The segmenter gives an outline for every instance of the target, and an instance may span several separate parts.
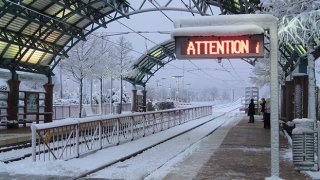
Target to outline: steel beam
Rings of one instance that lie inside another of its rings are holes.
[[[84,34],[81,28],[76,27],[61,21],[60,21],[54,17],[49,17],[49,15],[39,14],[41,13],[35,13],[38,11],[29,9],[13,4],[11,4],[7,11],[9,13],[26,20],[30,23],[32,22],[40,25],[47,28],[52,29],[60,33],[69,35],[70,36],[78,39],[85,40],[84,38]]]

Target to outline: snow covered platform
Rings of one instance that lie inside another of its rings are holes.
[[[253,123],[248,123],[248,119],[242,119],[226,126],[221,127],[199,144],[199,148],[193,152],[190,156],[175,166],[163,179],[167,180],[172,179],[253,179],[251,180],[262,179],[271,175],[270,168],[270,129],[263,129],[263,123],[260,118]],[[280,177],[284,179],[312,179],[295,171],[292,162],[292,153],[284,136],[280,135]]]

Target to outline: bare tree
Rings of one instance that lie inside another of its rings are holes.
[[[130,73],[128,72],[131,65],[132,61],[133,58],[130,56],[130,52],[132,48],[132,46],[131,42],[130,42],[122,36],[118,39],[116,47],[115,45],[110,53],[112,58],[116,65],[116,66],[113,68],[118,70],[118,77],[120,77],[120,114],[122,110],[123,92],[123,77],[127,75],[126,74]]]
[[[213,101],[217,98],[218,94],[218,92],[217,88],[213,87],[206,87],[202,89],[201,92],[201,100],[209,101]]]
[[[67,75],[72,76],[74,81],[79,84],[79,100],[80,106],[79,117],[83,116],[82,115],[83,91],[84,79],[86,78],[95,71],[95,69],[99,64],[101,60],[101,54],[99,54],[100,48],[99,38],[93,35],[91,35],[87,37],[87,41],[82,41],[77,44],[73,49],[69,51],[69,58],[61,61],[63,70]]]
[[[103,80],[109,77],[114,77],[115,72],[113,68],[115,64],[114,63],[111,59],[110,57],[110,53],[111,47],[108,42],[108,40],[102,33],[99,35],[100,39],[99,38],[97,42],[99,49],[98,47],[97,52],[99,55],[99,65],[96,66],[95,71],[93,71],[91,75],[93,79],[94,78],[97,78],[100,82],[100,100],[101,104],[103,102],[102,97],[103,93]]]
[[[157,95],[156,90],[153,86],[147,86],[146,88],[147,92],[147,96],[150,100],[154,100],[157,99]]]

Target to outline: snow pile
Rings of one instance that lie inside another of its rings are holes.
[[[295,119],[294,118],[293,123],[297,126],[293,129],[292,134],[300,134],[307,133],[311,133],[315,132],[313,130],[313,125],[314,121],[311,119],[301,118],[303,119]]]

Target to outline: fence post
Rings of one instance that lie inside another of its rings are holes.
[[[32,134],[32,159],[34,163],[36,160],[36,127],[33,123],[31,126]]]
[[[99,149],[102,149],[102,121],[99,121]]]
[[[174,126],[176,126],[176,122],[177,118],[176,115],[177,117],[177,111],[173,111],[174,116],[173,123],[174,121]]]
[[[192,108],[191,112],[192,110],[191,119],[193,120],[195,116],[194,108]]]
[[[152,134],[156,133],[155,132],[156,120],[155,112],[153,115],[153,130]]]
[[[76,147],[77,157],[80,157],[80,150],[79,143],[80,145],[79,140],[80,140],[79,133],[80,124],[78,123],[76,126]]]
[[[117,145],[119,145],[120,141],[120,131],[119,133],[120,129],[119,127],[120,125],[120,120],[118,117],[117,122]]]
[[[143,115],[143,137],[145,137],[145,124],[147,120],[147,119],[145,115]]]
[[[176,125],[179,125],[180,124],[180,120],[179,111],[180,110],[175,111],[175,119]]]
[[[161,114],[161,121],[160,119],[161,127],[161,132],[163,129],[163,123],[164,119],[162,111]]]
[[[135,117],[131,116],[131,128],[130,126],[131,132],[131,141],[133,141],[134,137],[133,138],[134,134],[133,131],[134,127],[133,129],[134,122],[134,118]]]

